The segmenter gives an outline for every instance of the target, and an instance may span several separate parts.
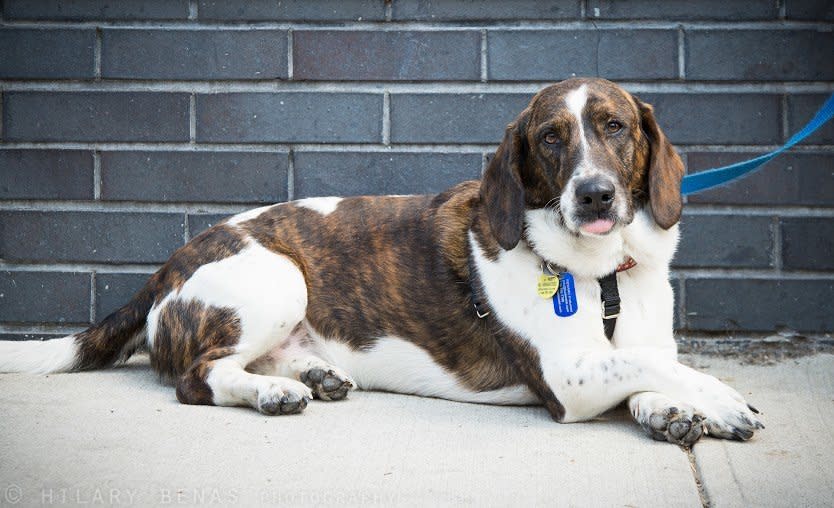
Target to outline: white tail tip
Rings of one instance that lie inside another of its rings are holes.
[[[37,374],[44,374],[58,372],[63,372],[71,370],[76,360],[77,347],[74,334],[61,338],[43,341],[0,341],[0,373],[8,373],[21,372]]]

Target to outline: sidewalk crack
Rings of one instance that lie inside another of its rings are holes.
[[[689,462],[693,477],[699,496],[701,502],[702,508],[711,508],[711,502],[703,482],[700,470],[697,463],[694,453],[690,447],[681,447],[686,454]]]

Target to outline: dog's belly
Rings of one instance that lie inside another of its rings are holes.
[[[379,390],[418,395],[467,402],[513,405],[538,404],[538,400],[525,385],[519,385],[486,391],[472,391],[459,382],[454,375],[435,362],[426,351],[402,338],[392,337],[382,337],[375,341],[373,347],[367,350],[356,350],[338,340],[329,340],[319,335],[307,325],[308,334],[312,341],[311,347],[317,355],[346,371],[357,383],[359,388],[366,390]]]

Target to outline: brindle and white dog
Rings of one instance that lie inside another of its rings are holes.
[[[176,385],[177,399],[186,404],[247,405],[269,415],[301,412],[312,398],[339,400],[352,388],[386,390],[455,400],[499,404],[543,404],[557,422],[588,420],[626,400],[634,417],[653,438],[684,444],[694,443],[703,433],[722,438],[749,439],[762,425],[740,394],[717,379],[678,363],[673,330],[673,298],[668,269],[678,241],[683,164],[655,121],[652,108],[610,82],[599,79],[571,79],[541,90],[509,127],[482,180],[465,182],[437,195],[306,199],[259,208],[233,217],[205,231],[176,252],[129,303],[84,332],[46,342],[8,342],[0,344],[0,371],[54,372],[102,368],[125,358],[143,345],[149,349],[153,368]],[[556,316],[552,300],[537,295],[537,280],[547,265],[574,277],[578,311],[572,316]],[[622,306],[611,341],[604,332],[599,279],[627,261],[634,266],[617,274]]]

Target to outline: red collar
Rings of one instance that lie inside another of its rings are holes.
[[[630,269],[637,265],[637,263],[633,258],[629,256],[625,261],[617,266],[616,271],[617,272],[622,272]]]

